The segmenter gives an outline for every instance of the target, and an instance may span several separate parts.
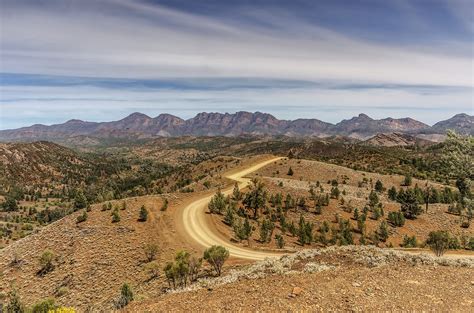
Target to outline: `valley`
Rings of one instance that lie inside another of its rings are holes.
[[[2,238],[3,247],[0,251],[0,294],[7,302],[14,293],[27,306],[52,298],[57,305],[72,307],[79,311],[107,311],[120,308],[120,291],[125,284],[134,291],[134,301],[124,308],[131,311],[156,310],[159,305],[169,311],[177,300],[176,310],[183,311],[195,306],[205,308],[207,299],[219,308],[236,309],[241,306],[230,299],[231,292],[246,293],[255,288],[255,300],[269,293],[278,303],[267,303],[266,310],[276,305],[281,309],[324,308],[343,309],[361,307],[379,308],[388,304],[386,295],[393,292],[386,273],[400,284],[404,279],[397,271],[413,278],[407,286],[414,281],[422,292],[447,302],[448,291],[442,293],[429,289],[428,276],[440,282],[445,278],[458,279],[469,276],[473,267],[474,234],[468,208],[458,210],[460,194],[455,181],[440,167],[432,169],[418,165],[405,156],[417,154],[420,160],[444,164],[439,156],[450,143],[426,146],[414,144],[389,147],[355,145],[336,141],[311,141],[241,138],[183,138],[154,140],[136,145],[113,145],[98,149],[93,147],[67,148],[46,142],[4,144],[2,164],[6,179],[3,183]],[[204,260],[206,249],[213,245],[223,246],[229,256],[220,275],[216,275],[212,264]],[[357,296],[346,302],[336,301],[329,292],[335,288],[351,293],[373,294],[374,302],[364,302]],[[413,292],[402,297],[410,301],[390,302],[390,307],[405,309],[427,309],[439,307],[433,303],[421,307],[414,299],[418,293]],[[440,229],[448,235],[443,257],[435,257],[429,238]],[[198,264],[196,273],[184,278],[166,266],[177,266],[183,252],[189,265]],[[458,303],[460,310],[468,306],[472,285],[457,292],[465,299]],[[257,303],[253,300],[245,302],[245,309],[252,310]],[[47,271],[41,264],[46,256],[50,261]],[[120,185],[111,182],[118,180],[128,183]],[[371,281],[362,279],[370,273]]]

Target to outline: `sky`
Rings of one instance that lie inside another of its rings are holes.
[[[33,124],[56,124],[71,119],[94,121],[118,120],[133,112],[141,112],[153,117],[163,112],[189,119],[199,112],[213,112],[260,111],[270,113],[281,119],[314,118],[335,123],[363,112],[374,118],[411,117],[431,125],[459,113],[474,114],[474,42],[474,0],[295,0],[290,1],[250,0],[221,1],[217,0],[0,0],[0,129],[16,128]]]

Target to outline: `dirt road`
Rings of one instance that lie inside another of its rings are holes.
[[[220,245],[226,247],[229,251],[232,257],[250,260],[261,260],[267,257],[277,257],[282,255],[282,253],[255,250],[248,248],[244,248],[233,244],[213,231],[206,216],[207,206],[213,195],[210,195],[194,201],[187,205],[182,212],[182,221],[184,229],[191,238],[192,238],[200,245],[207,248],[213,245]],[[247,187],[251,180],[243,177],[271,163],[282,159],[278,157],[263,161],[249,167],[230,174],[226,177],[237,182],[240,189]],[[233,186],[222,191],[226,195],[231,193]]]

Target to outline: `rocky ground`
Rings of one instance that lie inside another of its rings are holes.
[[[474,306],[474,261],[473,257],[439,258],[427,255],[415,255],[390,249],[383,249],[367,246],[345,246],[301,251],[293,255],[285,256],[278,260],[265,260],[241,269],[232,270],[220,278],[202,280],[185,290],[169,293],[163,296],[134,303],[127,308],[128,312],[147,311],[252,311],[298,311],[305,310],[328,311],[446,311],[469,312]]]

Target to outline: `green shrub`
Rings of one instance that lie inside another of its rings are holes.
[[[430,247],[433,252],[438,256],[439,256],[443,255],[446,249],[448,249],[450,240],[449,234],[445,231],[433,231],[429,233],[428,238],[426,242]]]
[[[213,267],[216,272],[217,276],[221,276],[222,269],[224,262],[228,259],[229,255],[229,251],[225,248],[221,246],[214,245],[204,251],[204,260],[205,260]]]

